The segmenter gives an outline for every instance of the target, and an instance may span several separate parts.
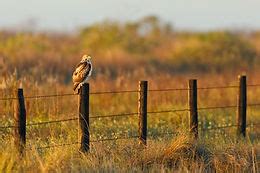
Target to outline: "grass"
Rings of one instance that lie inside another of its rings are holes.
[[[22,161],[11,148],[6,148],[4,152],[2,151],[0,155],[1,162],[0,167],[1,172],[29,172],[33,171],[42,172],[120,172],[167,172],[171,171],[184,172],[234,172],[259,172],[259,160],[260,158],[259,143],[255,142],[253,143],[247,140],[239,142],[238,143],[231,140],[224,142],[218,138],[218,140],[204,140],[194,141],[185,134],[180,134],[168,140],[156,140],[148,141],[147,148],[140,146],[136,140],[126,140],[114,142],[105,142],[92,144],[90,153],[83,155],[79,153],[76,146],[70,146],[58,148],[52,148],[44,150],[38,150],[34,149],[27,151],[25,158]]]
[[[259,84],[260,36],[259,31],[248,33],[225,31],[219,31],[203,33],[174,31],[171,26],[164,23],[154,16],[150,16],[141,20],[123,23],[107,21],[89,26],[74,34],[19,33],[4,31],[0,31],[0,98],[14,96],[17,88],[22,85],[26,96],[72,93],[71,76],[74,67],[78,62],[83,54],[90,54],[93,58],[94,70],[90,82],[90,92],[122,90],[136,90],[139,80],[149,80],[149,89],[174,88],[187,88],[188,79],[198,79],[198,87],[238,85],[236,76],[241,73],[247,74],[249,84]],[[251,125],[260,122],[260,106],[248,107],[247,114],[247,139],[236,141],[236,127],[213,129],[236,124],[236,108],[205,110],[199,110],[199,140],[195,141],[188,136],[188,112],[174,112],[155,114],[148,114],[148,147],[139,146],[137,139],[122,140],[91,143],[91,152],[85,155],[79,154],[77,145],[68,145],[61,147],[38,149],[44,146],[78,142],[78,126],[77,121],[71,121],[53,124],[27,127],[27,148],[26,155],[23,160],[18,156],[13,145],[12,129],[0,129],[0,172],[259,172],[260,150],[260,126]],[[27,123],[41,122],[51,120],[72,118],[78,115],[78,100],[77,96],[26,99]],[[136,136],[138,132],[138,117],[135,115],[126,117],[90,119],[91,140],[131,136]],[[116,94],[90,95],[90,111],[91,116],[137,112],[137,93],[132,93]],[[180,91],[148,92],[148,111],[176,109],[187,109],[187,90]],[[198,90],[198,107],[210,107],[232,105],[236,105],[237,99],[237,89],[233,88],[222,89]],[[1,126],[14,125],[13,110],[13,100],[0,101],[0,107]],[[259,103],[260,87],[248,87],[248,104]],[[144,26],[151,29],[142,34],[139,32]]]
[[[0,161],[0,172],[110,172],[185,172],[259,172],[260,151],[259,146],[260,128],[249,124],[260,122],[260,107],[248,107],[248,118],[247,139],[236,141],[236,127],[218,129],[214,127],[236,124],[236,112],[235,108],[199,111],[199,140],[194,140],[188,136],[188,112],[175,112],[156,114],[148,114],[148,147],[141,147],[137,139],[122,140],[91,143],[90,153],[83,155],[79,153],[77,144],[59,147],[40,149],[39,147],[78,142],[78,126],[77,121],[73,121],[37,126],[31,126],[27,128],[27,149],[25,159],[21,160],[12,145],[12,129],[1,129],[0,138]],[[27,99],[26,103],[28,123],[45,121],[72,117],[77,116],[77,96],[72,96],[35,99]],[[91,140],[97,140],[107,138],[134,136],[138,134],[138,118],[134,115],[125,117],[90,119]],[[132,112],[137,112],[137,93],[132,93],[118,94],[90,95],[90,108],[91,116]],[[148,92],[148,111],[171,109],[182,109],[187,107],[187,91]],[[237,89],[226,89],[198,90],[198,103],[200,107],[231,105],[236,105]],[[25,95],[39,95],[71,92],[71,88],[65,85],[47,83],[42,86],[28,83],[24,85]],[[164,79],[160,76],[149,80],[149,89],[168,88],[187,88],[187,77],[173,77],[170,81],[167,75]],[[137,83],[130,82],[125,79],[122,86],[112,81],[90,81],[92,91],[113,90],[127,90],[136,88]],[[211,86],[236,85],[236,80],[225,75],[225,79],[218,75],[208,76],[201,75],[198,82],[199,86]],[[3,101],[1,105],[2,117],[1,125],[9,125],[13,124],[11,101]],[[248,87],[248,103],[259,103],[258,98],[260,94],[260,89],[256,87]],[[248,83],[259,83],[257,75],[249,74]],[[8,92],[2,92],[3,98],[13,91],[5,90]],[[202,131],[202,128],[208,128],[213,130]],[[167,87],[163,84],[167,83]]]

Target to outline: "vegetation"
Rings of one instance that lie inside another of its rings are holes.
[[[219,31],[204,33],[182,32],[176,31],[168,24],[162,23],[158,18],[151,16],[135,22],[121,23],[113,21],[107,21],[83,28],[75,34],[31,33],[16,33],[5,31],[0,32],[0,69],[1,73],[0,82],[0,97],[12,97],[16,88],[23,86],[25,96],[68,93],[72,93],[71,75],[82,54],[86,53],[93,56],[94,72],[93,77],[89,80],[91,91],[124,90],[135,90],[139,80],[144,79],[149,80],[149,89],[170,88],[186,88],[188,79],[197,77],[199,87],[212,86],[237,85],[237,75],[241,73],[247,73],[249,84],[259,84],[260,48],[260,34],[256,32],[249,33],[225,31]],[[40,149],[43,146],[77,142],[78,123],[74,121],[37,126],[31,126],[27,128],[27,149],[25,159],[21,160],[12,146],[12,129],[0,129],[0,172],[120,172],[170,172],[174,171],[185,172],[258,172],[260,168],[260,126],[252,126],[260,121],[260,107],[248,107],[248,119],[247,138],[238,141],[236,137],[236,128],[231,128],[203,131],[202,129],[236,124],[236,109],[200,110],[199,115],[200,136],[198,141],[192,140],[188,134],[188,112],[148,114],[148,144],[147,148],[140,147],[136,139],[91,143],[91,151],[86,155],[79,154],[77,145]],[[28,123],[75,117],[77,113],[77,96],[71,96],[34,99],[25,99]],[[91,140],[137,135],[138,127],[137,116],[127,117],[90,119]],[[137,97],[136,93],[91,95],[90,100],[90,116],[132,112],[136,112],[137,106]],[[182,109],[187,107],[187,91],[168,91],[166,92],[149,92],[148,99],[148,110]],[[198,107],[236,105],[237,90],[233,88],[226,89],[198,90]],[[0,107],[1,126],[6,126],[14,124],[12,100],[1,100]],[[260,87],[248,87],[248,103],[259,103]],[[160,135],[167,132],[175,134]]]
[[[64,34],[30,33],[16,33],[5,31],[0,32],[0,55],[1,73],[12,73],[16,68],[19,76],[37,76],[37,80],[46,80],[47,76],[51,75],[63,82],[69,83],[73,68],[82,55],[86,53],[92,55],[95,67],[94,76],[103,75],[110,77],[115,78],[124,74],[135,73],[139,74],[142,70],[149,75],[160,72],[171,74],[193,72],[232,72],[252,70],[259,68],[259,42],[260,38],[257,32],[249,34],[229,31],[219,31],[204,33],[181,32],[175,31],[169,24],[165,24],[155,17],[151,16],[142,19],[136,22],[120,23],[111,21],[107,21],[83,28],[75,35]]]
[[[43,172],[122,172],[170,172],[174,171],[179,172],[228,172],[232,171],[237,172],[257,172],[258,168],[256,154],[259,154],[259,145],[253,145],[249,146],[244,143],[239,144],[235,143],[230,143],[226,144],[209,141],[203,143],[191,141],[186,136],[180,136],[171,141],[164,142],[160,141],[152,142],[146,150],[141,148],[133,142],[129,142],[123,141],[111,144],[103,143],[95,145],[90,153],[86,155],[81,155],[76,151],[76,147],[72,147],[51,149],[49,151],[40,153],[34,150],[27,153],[25,160],[22,161],[18,159],[13,151],[5,152],[1,152],[0,156],[1,162],[0,167],[2,172],[11,172],[15,171],[22,172],[28,172],[32,171]]]

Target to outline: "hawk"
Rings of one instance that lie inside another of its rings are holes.
[[[72,77],[74,86],[73,89],[75,92],[79,93],[79,89],[81,88],[83,84],[87,82],[88,78],[91,76],[92,70],[92,65],[91,60],[90,62],[91,57],[87,55],[83,55],[83,56],[80,62],[76,67],[75,71],[73,73]]]

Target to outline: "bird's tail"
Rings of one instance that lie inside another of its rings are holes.
[[[73,89],[75,93],[76,92],[78,95],[78,89],[77,89],[80,83],[74,83]]]

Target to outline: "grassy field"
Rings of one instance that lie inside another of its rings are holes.
[[[72,93],[71,73],[83,54],[91,54],[94,70],[90,81],[90,92],[126,90],[137,90],[139,80],[148,80],[150,89],[187,88],[189,79],[198,79],[198,87],[232,86],[238,84],[238,75],[247,74],[248,84],[260,84],[259,74],[260,60],[260,31],[255,31],[250,33],[230,31],[194,32],[186,32],[176,31],[169,24],[161,22],[158,18],[151,16],[135,21],[122,23],[114,21],[106,21],[85,27],[73,34],[20,32],[0,31],[0,98],[14,97],[18,87],[23,87],[25,96],[63,94]],[[85,155],[79,153],[77,144],[58,147],[44,148],[46,146],[77,143],[78,139],[78,121],[71,121],[27,127],[27,147],[25,159],[21,159],[17,154],[13,145],[13,130],[9,128],[0,128],[0,172],[175,172],[260,172],[260,127],[252,124],[260,124],[260,106],[249,106],[247,112],[247,138],[237,140],[236,127],[213,129],[236,124],[236,108],[204,110],[199,110],[199,137],[197,141],[189,137],[188,130],[188,112],[174,112],[155,114],[148,114],[148,143],[147,147],[140,146],[136,138],[124,140],[97,142],[92,142],[90,152]],[[72,118],[78,115],[78,96],[65,96],[31,99],[24,99],[27,112],[27,123],[40,122]],[[138,132],[138,116],[90,119],[90,128],[91,140],[136,136]],[[90,116],[137,112],[137,93],[122,93],[120,94],[108,94],[90,95]],[[148,111],[153,111],[175,109],[186,109],[188,105],[188,94],[186,89],[177,91],[148,92]],[[198,90],[198,108],[237,105],[237,88],[223,88],[219,89]],[[0,100],[0,108],[1,126],[14,125],[13,112],[13,100]],[[248,88],[248,104],[260,103],[260,87],[252,87]]]
[[[97,142],[91,143],[90,154],[82,155],[78,153],[78,144],[59,147],[39,149],[48,145],[70,144],[78,141],[78,121],[73,121],[37,126],[28,126],[27,131],[27,149],[24,161],[18,157],[12,144],[12,129],[1,129],[1,138],[0,171],[5,172],[21,171],[26,172],[36,171],[45,172],[83,172],[87,171],[102,172],[136,172],[149,171],[153,172],[164,171],[214,172],[228,172],[233,171],[238,172],[259,171],[260,152],[259,148],[260,126],[253,126],[249,124],[260,123],[260,107],[248,107],[248,118],[247,139],[236,141],[236,127],[204,131],[200,129],[205,128],[212,128],[229,125],[236,124],[236,112],[235,108],[199,111],[199,140],[195,141],[188,137],[188,112],[163,113],[159,114],[148,114],[148,148],[141,147],[137,139]],[[77,96],[65,96],[63,97],[56,97],[32,99],[26,99],[27,119],[28,123],[75,117],[77,113]],[[138,119],[136,115],[127,117],[107,118],[90,119],[90,126],[91,140],[96,140],[121,137],[134,136],[138,134]],[[118,94],[90,95],[90,108],[91,116],[133,112],[137,112],[137,93],[124,93]],[[211,75],[160,76],[149,78],[149,89],[174,88],[187,88],[187,79],[192,78],[198,78],[198,87],[237,85],[237,76]],[[148,111],[175,109],[187,108],[187,91],[148,92]],[[237,88],[227,88],[223,89],[198,90],[198,107],[236,105],[237,93]],[[137,80],[133,82],[126,79],[117,79],[112,82],[108,80],[90,80],[91,91],[130,90],[136,90],[138,84]],[[52,83],[47,83],[42,86],[38,86],[25,81],[23,87],[26,96],[67,93],[71,93],[71,87],[66,85],[60,85]],[[1,101],[1,125],[12,125],[13,121],[12,101]],[[248,103],[259,103],[260,87],[248,87]],[[259,80],[256,74],[248,74],[248,84],[258,84]],[[13,91],[6,90],[1,93],[2,97],[10,96]],[[13,85],[17,85],[14,81]]]

